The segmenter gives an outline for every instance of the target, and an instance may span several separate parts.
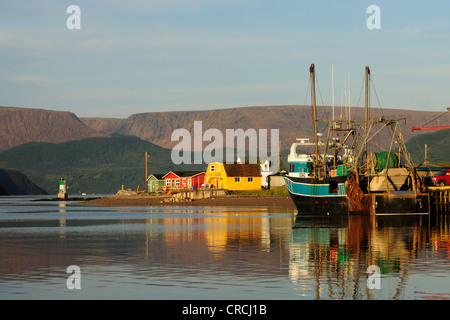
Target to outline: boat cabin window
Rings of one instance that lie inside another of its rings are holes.
[[[289,171],[292,172],[308,173],[310,172],[310,168],[309,167],[305,167],[297,166],[297,169],[295,165],[295,164],[290,164],[289,167]]]

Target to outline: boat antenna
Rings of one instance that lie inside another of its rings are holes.
[[[335,118],[335,113],[334,96],[334,67],[332,63],[332,119],[334,122]]]
[[[347,118],[348,123],[348,127],[350,127],[351,111],[351,97],[350,80],[350,72],[348,72],[348,79],[347,77],[348,85],[348,120]]]

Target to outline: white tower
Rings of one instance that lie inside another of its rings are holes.
[[[58,197],[60,199],[67,199],[66,187],[66,183],[64,179],[65,178],[60,178],[59,184],[59,188]]]

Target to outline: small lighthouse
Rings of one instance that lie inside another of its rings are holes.
[[[59,184],[59,188],[58,197],[60,199],[67,199],[66,184],[64,178],[60,178]]]

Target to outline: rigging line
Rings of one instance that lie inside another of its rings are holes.
[[[418,138],[417,140],[416,137],[412,137],[411,140],[412,138],[415,142],[417,146],[417,148],[420,152],[421,159],[422,158],[424,159],[425,158],[425,154],[426,153],[422,152],[422,150],[418,142]]]
[[[381,112],[383,119],[385,116],[383,110],[382,106],[381,108],[381,103],[380,101],[376,90],[374,81],[372,77],[370,77],[370,81],[372,85],[373,91],[374,89],[375,94],[378,104],[378,106]],[[387,132],[390,136],[392,134],[391,131],[387,131]],[[378,141],[380,138],[381,137],[378,137]]]
[[[361,86],[361,88],[358,101],[356,107],[356,108],[353,119],[354,120],[356,119],[356,115],[359,109],[359,107],[361,99],[364,86],[365,79],[365,75],[363,75],[363,80]]]
[[[384,123],[383,125],[382,123],[382,127],[378,129],[375,133],[376,134],[373,134],[369,139],[369,134],[368,132],[367,137],[368,139],[365,140],[368,142],[374,138],[380,131],[381,133],[381,130],[384,130],[382,129],[388,126],[388,123]]]
[[[326,114],[324,109],[325,107],[325,105],[322,97],[319,83],[318,78],[317,72],[315,75],[316,79],[316,82],[319,93],[319,95],[321,99],[322,103],[322,108],[323,106],[322,111],[325,115]]]
[[[302,121],[305,109],[306,109],[304,105],[300,118],[300,123],[298,127],[297,126],[297,130],[295,136],[294,140],[295,139],[297,138],[300,131],[300,125]]]
[[[391,152],[394,141],[395,136],[396,138],[396,134],[398,127],[398,122],[396,122],[395,125],[394,132],[392,137],[391,142],[389,149],[387,158],[386,165],[385,169],[389,169],[387,167],[388,165]],[[397,141],[399,145],[400,147],[400,141]]]
[[[383,117],[384,117],[383,109],[382,109],[380,101],[378,97],[378,96],[375,86],[374,82],[371,76],[371,81],[373,89],[375,93],[378,103],[379,107]]]
[[[316,78],[317,87],[318,89],[320,98],[322,102],[322,114],[326,116],[327,114],[325,108],[325,106],[321,92],[317,74],[317,72],[315,76]],[[326,127],[322,127],[324,128],[320,129],[320,134],[321,132],[322,136],[327,129]],[[326,119],[327,120],[329,120],[327,116]]]
[[[303,106],[302,110],[303,109],[301,114],[299,124],[298,124],[296,133],[294,139],[294,143],[296,138],[297,138],[300,131],[301,124],[303,119],[305,108],[306,110],[306,106],[308,95],[310,88],[310,81],[308,81],[308,85],[307,88],[304,102]]]
[[[305,99],[304,104],[305,107],[306,105],[307,100],[310,87],[310,81],[308,81],[308,85],[307,87]]]
[[[449,112],[450,110],[450,109],[447,109],[447,111],[435,118],[429,121],[420,127],[423,127],[427,125],[429,123],[436,120],[437,119],[443,116]]]

